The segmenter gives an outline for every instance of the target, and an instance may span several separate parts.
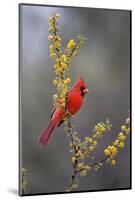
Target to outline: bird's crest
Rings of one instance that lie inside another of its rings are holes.
[[[80,77],[76,82],[74,86],[74,87],[78,87],[85,86],[85,83],[82,77]]]

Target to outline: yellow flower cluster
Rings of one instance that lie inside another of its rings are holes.
[[[57,95],[53,96],[56,98],[52,98],[55,100],[55,105],[56,105],[61,108],[64,109],[65,109],[66,103],[66,96],[69,89],[68,86],[71,81],[69,77],[67,78],[62,81],[61,80],[60,78],[55,79],[53,82],[54,85],[56,85],[59,92],[59,97],[58,95],[56,96]]]
[[[102,123],[98,123],[95,127],[95,130],[98,132],[105,132],[106,128]]]
[[[94,165],[94,170],[97,171],[103,166],[103,163],[101,162],[99,162]]]
[[[49,34],[48,36],[48,40],[52,42],[54,39],[54,37],[53,36]]]
[[[125,136],[123,132],[120,132],[118,135],[117,139],[115,140],[113,144],[117,147],[122,148],[124,147],[124,143],[126,139],[126,134]]]
[[[85,137],[86,144],[87,143],[92,143],[93,142],[93,138],[87,137]]]
[[[110,145],[104,150],[104,154],[108,157],[107,161],[111,161],[111,163],[113,166],[117,163],[116,162],[113,158],[118,154],[118,149],[120,148],[124,148],[126,137],[127,139],[127,136],[130,132],[130,118],[128,118],[127,120],[126,118],[126,122],[124,126],[123,124],[121,127],[121,131],[118,135],[116,139],[112,144],[110,147]]]
[[[55,93],[53,96],[54,101],[57,101],[58,97],[57,93],[56,95]]]
[[[114,160],[111,161],[112,166],[115,166],[116,165],[116,161]]]
[[[93,140],[91,144],[90,144],[88,148],[90,153],[91,152],[95,149],[95,148],[97,145],[97,141],[95,140]]]
[[[109,145],[104,151],[105,155],[108,156],[113,157],[117,155],[118,151],[117,147],[116,147],[113,145]]]
[[[76,45],[75,41],[72,39],[71,38],[68,44],[67,43],[67,48],[70,49],[74,48]]]
[[[94,138],[90,137],[85,137],[85,138],[84,142],[81,143],[81,147],[83,150],[82,151],[84,155],[84,156],[89,157],[90,157],[90,155],[95,148],[96,148],[97,144],[97,142]]]
[[[68,56],[66,54],[62,53],[61,44],[61,39],[59,33],[60,33],[60,29],[57,25],[60,18],[60,14],[59,13],[55,13],[54,15],[49,18],[49,34],[48,38],[50,42],[50,47],[49,45],[50,52],[50,56],[53,58],[55,58],[55,64],[53,65],[55,70],[56,78],[53,82],[53,83],[56,87],[57,85],[58,95],[54,95],[53,100],[54,98],[54,105],[57,106],[62,109],[65,109],[66,103],[66,95],[68,91],[69,83],[71,82],[70,78],[65,76],[65,75],[67,71],[68,60]]]
[[[78,164],[78,170],[84,170],[82,169],[88,170],[92,169],[91,168],[89,165],[85,164],[82,162]]]
[[[24,168],[22,168],[22,182],[21,186],[22,188],[22,192],[23,194],[28,192],[28,183],[27,174],[27,170]]]
[[[105,132],[109,130],[110,130],[111,126],[112,126],[109,120],[107,118],[106,123],[105,125],[103,122],[98,123],[95,127],[94,132],[94,133],[93,137],[96,138],[102,137]]]
[[[54,15],[49,18],[49,33],[48,38],[50,42],[50,46],[49,47],[50,51],[50,55],[52,58],[56,58],[61,51],[61,39],[59,35],[59,27],[56,26],[56,24],[59,20],[60,19],[60,15],[57,13],[54,14]]]
[[[85,141],[81,144],[81,146],[83,150],[84,155],[89,158],[90,158],[91,153],[94,151],[97,146],[98,141],[97,140],[102,137],[105,132],[111,129],[109,128],[112,126],[109,120],[106,120],[106,123],[101,122],[96,125],[93,131],[92,137],[85,137]]]
[[[77,160],[84,159],[84,156],[81,150],[79,150],[79,152],[78,150],[76,154],[75,152],[75,154],[72,158],[72,163],[75,164],[73,163]]]
[[[56,75],[59,76],[62,74],[62,75],[66,74],[68,65],[68,59],[67,55],[64,54],[62,55],[57,56],[60,58],[56,58],[56,63],[54,65]]]
[[[83,170],[80,172],[80,176],[86,176],[87,174],[87,170]]]
[[[88,171],[92,169],[90,166],[82,162],[80,164],[79,162],[77,169],[80,173],[80,176],[86,176]]]

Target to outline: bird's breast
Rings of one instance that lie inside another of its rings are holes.
[[[70,92],[68,96],[68,102],[66,103],[68,103],[67,107],[69,112],[73,115],[79,110],[83,102],[83,98],[80,94],[80,92]]]

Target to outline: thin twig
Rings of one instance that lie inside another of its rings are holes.
[[[71,188],[67,191],[75,191],[76,188],[74,187],[76,182],[76,176],[77,172],[78,160],[75,160],[75,163],[73,165],[74,171],[73,171],[71,183]],[[69,117],[68,120],[68,124],[67,122],[69,136],[71,141],[71,143],[74,149],[75,155],[79,150],[79,148],[76,148],[75,143],[74,145],[74,140],[72,132],[72,127]]]
[[[111,155],[107,156],[102,159],[101,160],[94,163],[88,164],[89,167],[94,167],[98,165],[100,164],[98,163],[102,163],[103,164],[110,156]],[[82,171],[83,169],[84,171],[83,167],[82,169],[77,170],[77,173]]]
[[[68,190],[69,192],[74,191],[75,191],[77,187],[75,185],[76,178],[78,173],[79,173],[84,170],[83,168],[79,169],[77,169],[78,160],[77,159],[76,164],[74,168],[74,171],[72,176],[72,180],[70,189]],[[111,156],[106,156],[105,158],[101,159],[101,160],[94,163],[87,165],[90,167],[94,167],[98,165],[100,164],[98,163],[102,163],[102,164]]]

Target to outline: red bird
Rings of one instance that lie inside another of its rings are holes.
[[[83,98],[86,93],[88,93],[88,91],[86,87],[83,79],[81,77],[75,84],[72,89],[68,92],[67,97],[67,101],[66,110],[72,115],[74,115],[81,107],[83,102]],[[55,127],[58,127],[63,121],[63,119],[66,113],[66,111],[60,110],[56,108],[55,108],[51,116],[51,120],[47,129],[44,129],[38,140],[39,143],[43,146],[47,145],[51,135]]]

